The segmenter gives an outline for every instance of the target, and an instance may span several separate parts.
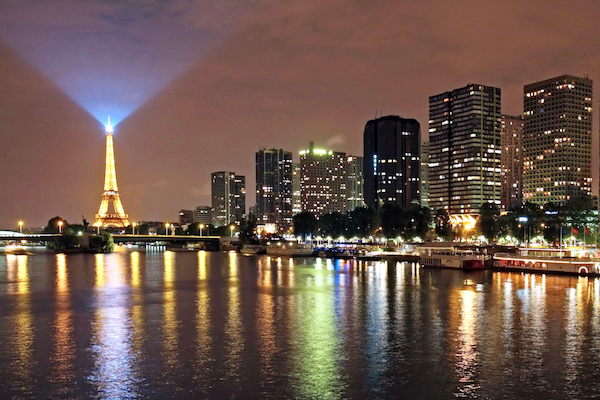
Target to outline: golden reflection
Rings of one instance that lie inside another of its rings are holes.
[[[104,254],[96,254],[95,257],[95,269],[96,273],[95,278],[95,286],[98,287],[103,287],[105,283],[104,276]]]
[[[163,300],[164,304],[163,321],[163,331],[164,338],[163,342],[164,348],[164,357],[168,366],[172,368],[177,365],[178,361],[177,349],[178,335],[177,330],[178,326],[176,304],[176,291],[174,287],[175,278],[174,265],[174,253],[170,251],[165,251],[163,256],[164,258],[164,277]]]
[[[458,347],[456,352],[457,360],[455,367],[461,386],[457,388],[458,392],[454,395],[458,397],[476,397],[476,391],[479,387],[475,382],[475,376],[478,356],[477,343],[477,323],[476,300],[477,292],[466,289],[459,292],[459,316],[460,320],[457,337]]]
[[[55,320],[53,328],[53,346],[51,359],[52,377],[53,382],[62,385],[69,384],[75,377],[74,365],[75,353],[73,319],[73,315],[70,305],[70,298],[67,265],[67,256],[64,254],[56,254],[56,311]]]
[[[208,276],[206,257],[207,253],[201,250],[198,254],[198,278],[197,297],[196,301],[197,305],[196,326],[197,336],[197,358],[200,365],[207,363],[210,359],[210,352],[212,344],[210,310],[210,298],[208,290],[208,286],[205,282]]]
[[[225,325],[225,332],[229,346],[226,350],[226,364],[229,371],[228,377],[235,380],[240,373],[239,369],[241,362],[241,354],[244,348],[243,325],[240,313],[241,308],[240,303],[240,290],[237,282],[237,257],[231,255],[236,253],[230,252],[229,260],[230,278],[228,294],[229,294],[228,303],[227,319]]]
[[[6,255],[7,269],[7,274],[10,281],[16,280],[15,285],[9,284],[8,293],[15,296],[14,300],[16,309],[9,321],[9,325],[11,329],[10,339],[11,343],[10,350],[13,356],[13,360],[10,366],[10,371],[14,377],[14,380],[20,381],[24,387],[32,387],[35,382],[33,376],[35,365],[33,346],[35,335],[33,324],[33,317],[31,309],[31,302],[29,282],[28,259],[28,255]]]
[[[140,260],[140,253],[136,251],[130,253],[131,271],[131,283],[133,288],[137,288],[140,287],[141,283]]]
[[[203,250],[198,252],[198,277],[199,281],[206,280],[208,276],[208,273],[206,259],[207,252]]]
[[[132,301],[131,306],[132,332],[132,341],[133,351],[135,354],[139,354],[143,351],[144,335],[144,305],[143,294],[141,289],[142,281],[140,263],[140,254],[137,250],[130,253],[131,273],[131,287],[132,285],[131,297]]]
[[[268,293],[259,293],[257,301],[256,314],[256,327],[259,339],[258,342],[261,357],[260,364],[261,375],[266,377],[274,375],[277,371],[273,371],[273,358],[277,352],[276,337],[274,322],[275,320],[275,305],[273,295],[271,291]],[[267,278],[270,282],[270,271],[268,271],[269,277]]]

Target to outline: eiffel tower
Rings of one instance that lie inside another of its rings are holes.
[[[94,227],[125,227],[129,226],[128,216],[124,211],[118,190],[116,175],[113,141],[113,129],[110,123],[110,117],[108,117],[108,123],[106,127],[106,151],[105,174],[104,192],[102,196],[102,201],[98,213],[95,218]],[[112,203],[114,209],[114,213],[108,213],[110,203]]]

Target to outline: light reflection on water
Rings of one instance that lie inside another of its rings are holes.
[[[417,264],[324,259],[298,259],[246,256],[234,253],[125,251],[106,255],[0,256],[0,361],[6,368],[0,369],[0,397],[105,398],[312,398],[327,399],[356,398],[592,398],[600,396],[600,278],[489,272],[466,274],[457,271],[420,269]]]

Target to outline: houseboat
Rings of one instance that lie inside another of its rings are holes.
[[[541,248],[521,248],[515,254],[501,253],[494,254],[494,268],[498,270],[511,270],[548,273],[558,273],[588,275],[596,275],[600,274],[600,259],[591,256],[595,255],[587,251],[575,249]]]
[[[466,248],[450,245],[452,246],[421,246],[418,248],[419,256],[419,264],[423,267],[446,268],[468,270],[476,270],[485,269],[485,261],[490,257],[481,253],[475,248]]]

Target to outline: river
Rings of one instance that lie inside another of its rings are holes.
[[[416,264],[306,258],[291,259],[220,252],[142,252],[123,248],[112,254],[50,254],[0,255],[0,398],[111,399],[161,398],[260,399],[439,399],[463,398],[518,399],[580,399],[600,397],[600,280],[596,278],[483,271],[475,273],[421,268]]]

